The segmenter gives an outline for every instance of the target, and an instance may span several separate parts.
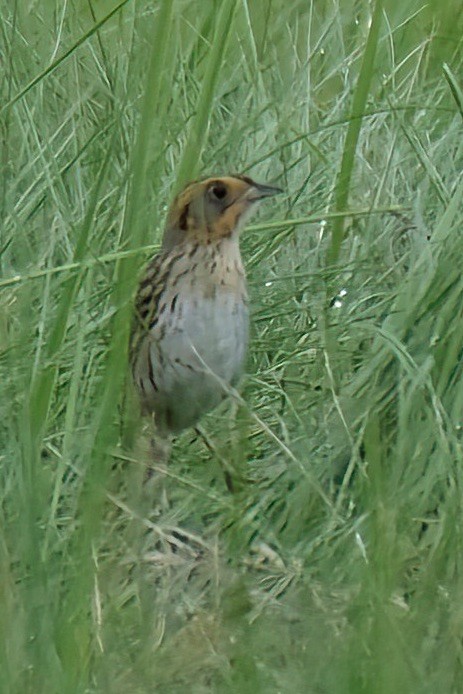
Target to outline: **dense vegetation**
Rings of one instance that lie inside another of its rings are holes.
[[[457,693],[463,689],[462,347],[463,343],[462,217],[463,11],[457,0],[444,3],[280,0],[270,2],[153,0],[13,2],[0,4],[1,55],[5,78],[1,81],[0,410],[0,688],[2,692],[163,692]],[[158,246],[166,207],[175,189],[195,175],[242,171],[282,186],[287,194],[269,203],[243,236],[242,245],[249,278],[253,323],[249,366],[238,396],[176,441],[168,473],[143,492],[141,483],[148,460],[148,431],[140,429],[125,377],[132,295],[145,260]],[[234,477],[234,494],[225,487],[224,468]]]

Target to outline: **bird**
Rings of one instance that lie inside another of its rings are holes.
[[[246,175],[233,174],[225,176],[209,177],[188,183],[174,199],[168,213],[160,251],[149,261],[139,284],[135,299],[134,317],[130,345],[131,370],[142,414],[153,416],[156,433],[164,439],[170,439],[190,427],[195,427],[202,416],[216,407],[236,384],[242,374],[248,346],[249,314],[245,272],[240,251],[240,234],[246,222],[261,200],[283,192],[279,187],[258,183]]]

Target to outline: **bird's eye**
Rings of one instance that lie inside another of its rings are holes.
[[[227,189],[226,186],[220,183],[215,183],[210,189],[211,196],[218,200],[222,200],[226,197],[227,193]]]

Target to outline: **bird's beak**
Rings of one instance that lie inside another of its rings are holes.
[[[250,188],[246,195],[247,199],[252,202],[257,201],[263,198],[270,197],[283,192],[281,188],[264,184],[254,183]]]

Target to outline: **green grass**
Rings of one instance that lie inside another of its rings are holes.
[[[16,0],[0,5],[0,51],[5,77],[1,83],[0,270],[0,691],[7,693],[283,692],[325,694],[453,693],[463,689],[463,468],[462,431],[463,278],[462,11],[459,2],[340,2],[209,0],[204,2],[112,0],[28,3]],[[198,174],[242,171],[285,188],[285,195],[267,204],[243,235],[242,246],[249,277],[253,330],[248,368],[238,396],[201,423],[201,436],[189,431],[176,441],[163,490],[140,491],[147,454],[126,387],[128,337],[133,293],[142,267],[159,242],[166,206],[177,188]],[[232,468],[237,491],[227,492],[222,467]]]

